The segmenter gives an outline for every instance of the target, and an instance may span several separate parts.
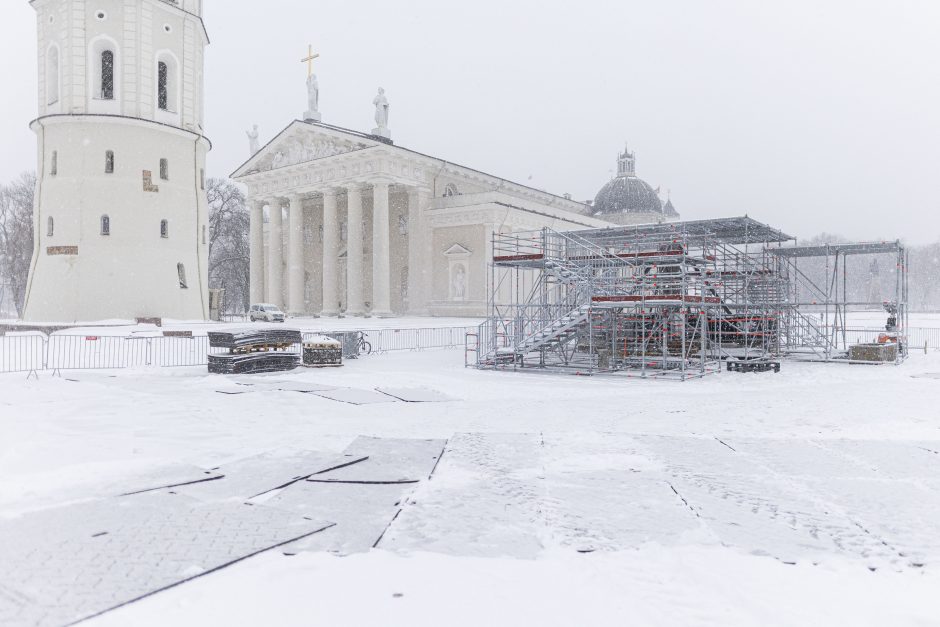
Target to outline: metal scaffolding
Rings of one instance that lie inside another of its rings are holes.
[[[531,369],[566,371],[585,375],[617,372],[645,378],[695,378],[719,371],[723,362],[766,364],[790,353],[830,360],[838,358],[838,345],[826,339],[833,335],[827,311],[839,311],[844,322],[850,304],[835,297],[835,290],[828,290],[821,321],[801,311],[801,294],[815,285],[809,276],[799,270],[796,260],[804,249],[783,246],[794,238],[748,217],[564,232],[545,229],[538,231],[493,234],[487,322],[468,338],[468,366],[510,370]],[[805,351],[806,347],[823,347],[822,352]],[[905,303],[906,289],[896,301]]]
[[[898,364],[905,360],[910,352],[906,334],[909,327],[909,253],[899,241],[777,248],[770,252],[778,259],[781,271],[788,279],[789,290],[787,314],[782,341],[788,357],[801,360],[858,362],[852,355],[853,346],[868,344],[895,344],[896,350],[884,360]],[[879,309],[883,308],[888,316],[888,323],[882,328],[867,328],[852,321],[851,311]],[[886,287],[880,284],[875,290],[869,281],[866,292],[860,294],[858,274],[871,272],[871,266],[887,268],[891,279]]]

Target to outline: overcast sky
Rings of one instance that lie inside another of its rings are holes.
[[[469,0],[317,0],[206,0],[206,24],[212,41],[206,66],[207,132],[214,145],[208,168],[213,176],[229,175],[247,156],[246,128],[257,122],[265,142],[306,109],[305,68],[300,62],[310,42],[322,56],[317,65],[324,122],[363,131],[374,127],[372,99],[381,84],[391,103],[390,127],[397,144],[580,200],[592,198],[615,169],[616,156],[626,140],[638,154],[638,174],[654,186],[672,190],[673,202],[686,220],[746,214],[804,238],[825,230],[857,239],[901,237],[915,244],[940,239],[940,35],[940,0],[791,0],[784,2],[745,0]],[[0,182],[35,167],[35,142],[27,123],[36,116],[35,17],[26,0],[5,0],[0,27],[0,55],[6,87],[0,90]]]

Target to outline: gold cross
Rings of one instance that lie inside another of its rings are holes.
[[[312,45],[308,45],[308,56],[300,61],[308,64],[308,78],[313,75],[313,61],[320,57],[320,53],[314,54],[312,49]]]

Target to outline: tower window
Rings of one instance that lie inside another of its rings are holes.
[[[110,50],[104,50],[101,54],[101,99],[110,100],[114,99],[114,52]]]
[[[114,173],[114,152],[109,150],[110,151],[106,151],[105,166],[105,173],[110,174]]]
[[[53,45],[48,50],[46,58],[46,101],[49,106],[59,101],[59,50],[57,46]]]
[[[169,180],[168,160],[164,158],[160,160],[160,176],[161,180]]]
[[[204,246],[207,242],[207,226],[203,224],[202,229],[202,243]]]
[[[178,263],[177,265],[179,284],[181,289],[188,289],[186,277],[185,267],[183,263]]]
[[[169,233],[168,220],[165,219],[160,221],[160,236],[165,239],[169,237]]]
[[[200,186],[201,190],[205,190],[206,189],[205,185],[206,181],[205,178],[205,171],[204,169],[200,169]]]
[[[53,217],[48,217],[47,222],[47,237],[54,237],[54,221]]]
[[[51,156],[50,173],[51,176],[56,176],[58,171],[57,164],[58,160],[57,159],[57,151],[53,151]]]
[[[168,110],[168,65],[162,61],[158,63],[158,105],[160,109],[165,111]]]
[[[103,236],[110,236],[111,232],[110,225],[110,219],[108,215],[103,215],[100,219],[100,234]]]

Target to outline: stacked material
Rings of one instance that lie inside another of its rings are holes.
[[[238,353],[216,355],[209,355],[208,360],[209,372],[213,374],[246,374],[288,371],[299,367],[299,354],[294,352],[273,352],[264,352]]]
[[[216,374],[246,374],[268,372],[276,372],[292,370],[299,366],[300,354],[291,349],[302,342],[301,332],[295,330],[271,329],[253,329],[228,332],[209,332],[210,347],[229,349],[227,354],[209,354],[208,359],[209,372]]]
[[[860,344],[854,345],[849,348],[849,359],[856,362],[879,363],[892,363],[896,361],[898,354],[898,345],[893,343],[871,343],[867,344]]]
[[[332,338],[320,335],[315,335],[306,339],[303,344],[303,366],[310,367],[342,366],[343,351],[341,342]]]
[[[217,348],[227,348],[234,351],[248,351],[268,347],[287,347],[302,343],[302,336],[299,330],[279,329],[244,329],[230,332],[208,332],[210,347]]]

